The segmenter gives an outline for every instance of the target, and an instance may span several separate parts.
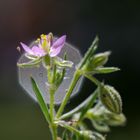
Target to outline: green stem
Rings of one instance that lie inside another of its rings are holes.
[[[57,126],[53,123],[49,124],[52,126],[50,126],[52,137],[53,140],[57,140]]]
[[[49,86],[50,101],[50,116],[51,120],[50,125],[51,135],[52,133],[52,138],[53,140],[57,140],[57,127],[55,123],[54,125],[54,102],[55,88],[53,87],[54,85],[53,84],[55,80],[56,68],[55,64],[52,70],[51,67],[51,63],[50,66],[48,66],[46,67],[47,71],[48,82],[50,87]]]
[[[59,118],[61,115],[70,97],[75,86],[81,75],[80,74],[79,70],[76,70],[74,74],[73,80],[72,81],[66,94],[63,100],[59,109],[58,110],[57,115],[56,113],[56,118]]]
[[[45,102],[39,89],[38,86],[33,78],[31,76],[31,81],[32,87],[35,93],[38,100],[38,102],[43,113],[46,119],[49,124],[52,135],[53,140],[57,140],[57,127],[54,123],[54,120],[53,120],[51,115],[54,113],[49,113],[49,110],[47,104],[45,104]],[[52,108],[54,108],[53,105]]]
[[[54,119],[54,93],[55,91],[51,89],[50,90],[50,115],[53,122]]]
[[[51,120],[53,123],[54,117],[54,98],[55,90],[53,88],[53,82],[55,77],[54,73],[55,74],[54,70],[55,71],[53,68],[53,72],[50,66],[48,66],[46,67],[47,71],[47,75],[49,87],[50,101],[50,114]]]
[[[86,74],[83,75],[90,80],[98,86],[102,85],[101,84],[101,82],[94,77],[90,75]]]
[[[96,89],[87,99],[75,108],[69,112],[61,116],[60,119],[65,119],[80,111],[82,108],[83,110],[83,106],[84,108],[88,103],[89,102],[91,101],[94,102],[97,96],[98,91],[97,93],[98,89]]]
[[[52,139],[55,140],[57,140],[57,127],[54,123],[54,98],[55,90],[51,88],[53,87],[51,85],[50,90],[50,114],[51,120],[50,127],[52,135]]]

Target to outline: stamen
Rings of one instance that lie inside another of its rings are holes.
[[[42,38],[40,39],[46,40],[47,39],[47,35],[42,34],[40,37]]]

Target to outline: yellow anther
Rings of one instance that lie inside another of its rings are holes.
[[[47,35],[42,34],[40,37],[42,38],[40,39],[46,40],[47,39]]]

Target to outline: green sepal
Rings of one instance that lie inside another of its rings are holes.
[[[62,67],[72,67],[73,66],[73,62],[72,61],[64,60],[59,57],[55,57],[54,60],[54,62],[57,66]]]
[[[96,139],[97,140],[105,140],[107,138],[101,134],[97,132],[92,132],[93,137],[94,138],[90,140],[92,140]]]
[[[109,132],[110,130],[110,128],[105,122],[101,121],[96,121],[92,119],[89,121],[91,121],[93,126],[97,131],[104,132]]]
[[[44,68],[46,68],[47,69],[51,67],[51,59],[49,55],[47,55],[43,57],[42,66],[43,64]]]
[[[115,67],[98,67],[92,71],[88,72],[85,73],[93,75],[96,74],[106,74],[115,72],[121,70],[119,68]]]
[[[38,57],[33,55],[31,55],[27,53],[25,53],[25,57],[27,57],[29,59],[33,60],[38,59]]]
[[[35,59],[30,61],[26,63],[17,63],[17,66],[20,67],[25,68],[29,68],[34,66],[38,66],[42,59],[40,57],[39,59]]]
[[[57,89],[63,81],[63,80],[65,76],[66,71],[66,67],[62,67],[61,69],[56,69],[55,75],[53,76],[55,77],[54,80],[55,78],[54,83],[56,87]],[[63,61],[66,61],[67,60],[67,56],[65,52],[64,56]],[[56,68],[58,65],[55,64]]]
[[[119,68],[115,67],[100,67],[98,68],[97,68],[94,70],[96,74],[105,74],[115,72],[121,70]]]
[[[107,109],[105,107],[101,102],[98,102],[95,107],[89,110],[88,111],[86,115],[86,118],[90,120],[92,123],[93,127],[97,130],[101,132],[105,132],[109,131],[109,126],[121,126],[125,125],[126,121],[126,118],[123,113],[119,114],[113,113],[111,112]]]
[[[103,136],[99,133],[90,131],[91,130],[86,130],[84,131],[80,131],[81,135],[80,136],[80,140],[105,140],[105,137]]]
[[[65,69],[64,67],[62,71],[58,70],[56,70],[55,78],[56,80],[55,79],[54,84],[57,90],[58,86],[59,87],[63,80],[65,75],[66,70]]]
[[[113,87],[109,85],[105,85],[103,83],[100,87],[100,92],[99,96],[100,94],[100,99],[102,103],[105,107],[107,109],[111,112],[118,114],[121,114],[122,112],[122,100],[120,95],[118,91]]]
[[[38,87],[38,86],[33,78],[34,77],[30,77],[32,86],[32,88],[36,96],[41,109],[45,117],[49,124],[51,121],[51,120],[48,107],[44,100],[40,91]]]
[[[124,126],[126,123],[126,118],[124,114],[123,113],[119,114],[116,114],[108,112],[107,114],[106,112],[107,119],[105,121],[108,125],[113,126]]]
[[[55,78],[59,80],[56,81],[56,85],[59,86],[62,82],[64,78],[66,71],[66,69],[64,67],[61,73],[58,73],[57,71],[57,75],[59,76],[55,76],[58,78]]]

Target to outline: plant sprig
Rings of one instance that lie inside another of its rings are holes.
[[[40,39],[37,39],[34,47],[30,48],[23,43],[21,44],[26,53],[25,56],[32,61],[25,63],[17,63],[17,67],[23,67],[21,68],[38,66],[42,63],[47,72],[48,81],[47,82],[49,85],[50,103],[48,106],[45,102],[42,94],[40,89],[33,76],[30,77],[33,90],[36,96],[39,105],[50,127],[50,130],[52,134],[52,139],[55,140],[61,139],[66,140],[72,139],[79,140],[105,140],[105,136],[101,133],[110,131],[110,126],[116,126],[125,124],[126,120],[125,116],[122,112],[122,102],[121,97],[119,93],[116,89],[111,86],[101,82],[95,78],[96,74],[106,74],[118,71],[120,69],[116,67],[105,67],[110,55],[110,51],[105,52],[101,53],[96,53],[98,46],[99,39],[100,38],[96,37],[85,55],[77,66],[70,85],[58,110],[55,109],[54,96],[57,90],[63,81],[66,73],[67,68],[71,68],[74,63],[68,60],[65,53],[64,58],[59,58],[57,55],[59,54],[65,43],[66,36],[65,35],[54,41],[52,33],[47,34],[49,35],[41,35]],[[92,82],[97,86],[96,90],[84,101],[73,109],[63,114],[65,108],[78,81],[82,76],[88,79]],[[92,125],[95,131],[91,130],[86,123],[85,118],[92,122]],[[62,135],[58,133],[58,126],[63,127],[64,131]],[[98,132],[97,134],[96,129]]]

